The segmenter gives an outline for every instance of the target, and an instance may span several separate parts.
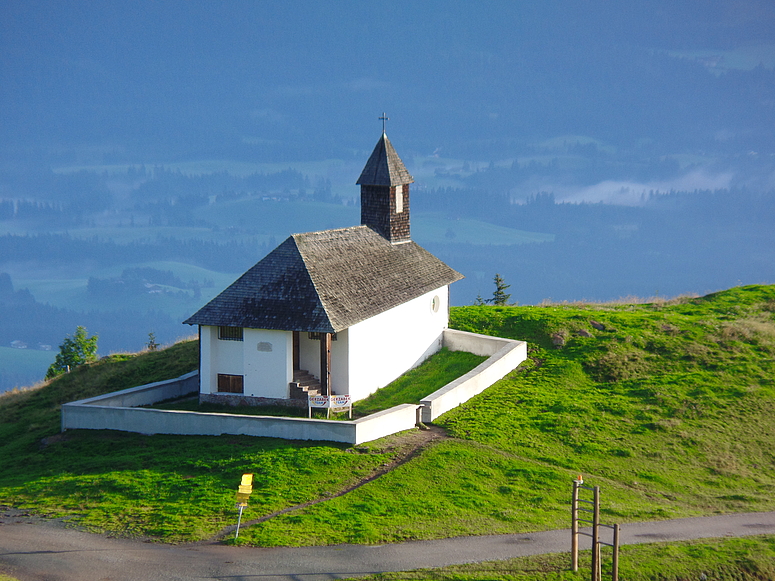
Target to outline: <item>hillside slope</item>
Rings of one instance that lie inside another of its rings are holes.
[[[581,472],[588,483],[603,487],[603,517],[607,523],[739,511],[772,510],[775,481],[775,390],[773,384],[775,344],[775,286],[750,286],[730,290],[702,298],[647,305],[512,307],[468,307],[452,309],[452,324],[455,328],[529,341],[530,361],[483,393],[439,419],[452,438],[433,447],[416,460],[352,494],[287,517],[270,520],[245,535],[256,544],[298,544],[393,541],[470,534],[517,532],[568,526],[569,481]]]
[[[748,286],[699,298],[640,305],[554,305],[538,307],[465,307],[452,309],[452,323],[456,328],[529,341],[529,361],[482,394],[438,420],[449,436],[385,475],[347,495],[267,520],[240,533],[241,542],[262,545],[378,543],[459,535],[530,531],[567,526],[570,480],[581,472],[589,484],[602,486],[605,523],[727,512],[775,509],[775,455],[771,443],[775,434],[775,286]],[[171,541],[204,539],[234,521],[233,494],[243,471],[255,473],[255,490],[244,521],[316,499],[328,497],[370,474],[397,455],[401,435],[354,448],[330,444],[228,436],[216,437],[148,436],[107,432],[74,431],[58,436],[58,403],[93,394],[80,389],[87,377],[115,369],[102,383],[105,390],[162,378],[142,375],[140,368],[153,357],[172,360],[169,350],[135,357],[133,378],[127,372],[129,361],[94,365],[34,392],[0,397],[0,503],[52,516],[68,516],[79,526],[129,535],[148,535]],[[195,345],[180,345],[194,354],[173,376],[195,367]]]

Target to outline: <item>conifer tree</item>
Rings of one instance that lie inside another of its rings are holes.
[[[501,306],[507,305],[511,295],[504,291],[510,287],[498,273],[496,273],[494,279],[496,289],[490,302],[494,305]]]

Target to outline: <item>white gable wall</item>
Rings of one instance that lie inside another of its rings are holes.
[[[245,395],[274,398],[289,398],[289,383],[292,379],[292,332],[260,329],[244,329],[245,359]]]
[[[409,369],[416,366],[441,348],[443,332],[448,325],[449,289],[446,285],[351,327],[347,331],[349,370],[349,392],[354,401],[365,397],[394,380]],[[332,364],[333,373],[337,373],[337,367]],[[437,297],[435,311],[433,298]]]
[[[212,368],[213,364],[214,356],[212,352],[213,327],[205,326],[199,326],[200,352],[200,392],[207,394],[217,392],[217,386],[215,374]],[[215,328],[215,337],[217,340],[217,328]]]
[[[283,331],[248,329],[243,329],[243,341],[219,340],[217,326],[202,326],[200,330],[201,344],[201,378],[200,389],[202,393],[217,393],[217,374],[243,375],[244,379],[244,395],[274,398],[287,398],[289,394],[289,383],[292,378],[292,333]]]
[[[241,341],[224,341],[218,339],[218,326],[200,326],[200,347],[201,367],[200,392],[205,393],[217,393],[217,374],[244,375],[243,357],[244,349]]]

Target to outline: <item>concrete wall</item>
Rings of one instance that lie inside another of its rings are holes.
[[[465,375],[425,398],[420,405],[403,404],[355,421],[345,421],[160,410],[134,407],[197,393],[199,377],[196,371],[172,380],[145,385],[62,405],[62,429],[110,429],[152,434],[212,435],[235,434],[291,439],[331,441],[358,444],[415,427],[419,412],[423,422],[430,422],[479,393],[510,372],[526,359],[526,343],[447,329],[443,334],[444,345],[453,350],[463,350],[489,356],[487,360]]]
[[[472,353],[476,355],[490,357],[496,353],[505,346],[520,342],[512,340],[468,332],[451,329],[445,329],[443,336],[443,346],[452,351],[462,351]]]
[[[413,428],[417,425],[418,406],[414,404],[401,404],[392,408],[365,417],[352,422],[356,428],[355,440],[352,444],[358,444],[375,440],[382,437]]]
[[[332,441],[356,444],[355,428],[352,423],[329,420],[311,420],[299,418],[256,416],[220,413],[205,413],[118,407],[99,407],[83,405],[67,404],[62,406],[63,420],[63,429],[109,429],[149,434],[210,435],[232,434],[291,439]]]
[[[174,379],[147,384],[81,400],[63,405],[63,406],[76,405],[90,405],[112,407],[130,407],[154,404],[164,400],[173,399],[195,394],[199,389],[199,371],[194,371]]]
[[[480,393],[513,370],[527,358],[527,343],[448,329],[444,333],[444,346],[454,351],[460,350],[488,357],[488,359],[468,373],[421,400],[422,421],[430,423],[444,413],[460,405]]]
[[[355,445],[415,427],[418,405],[404,404],[355,421],[348,421],[245,415],[226,413],[207,413],[139,408],[133,406],[146,405],[198,392],[198,372],[193,372],[172,380],[145,385],[62,405],[61,429],[108,429],[148,434],[209,435],[233,434],[301,440],[336,441]]]

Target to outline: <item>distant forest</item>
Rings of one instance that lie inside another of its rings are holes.
[[[733,285],[744,275],[750,280],[772,280],[775,261],[775,230],[771,226],[775,210],[775,189],[761,194],[743,190],[677,192],[649,197],[642,206],[555,203],[552,194],[537,194],[523,204],[512,204],[503,196],[485,196],[476,190],[450,189],[426,192],[414,212],[422,212],[427,200],[436,199],[435,208],[478,217],[499,225],[522,230],[555,233],[555,241],[514,246],[483,246],[448,242],[426,244],[427,248],[468,277],[453,287],[453,304],[469,304],[477,294],[487,295],[493,273],[501,272],[512,285],[513,299],[522,303],[536,303],[544,299],[611,298],[645,288],[650,292],[666,294],[695,289],[716,290],[715,286]],[[15,260],[59,264],[82,260],[105,265],[131,263],[138,259],[182,262],[221,272],[243,272],[275,246],[257,239],[213,241],[159,237],[149,241],[120,243],[104,239],[79,239],[67,234],[7,234],[0,237],[0,255],[13,256]],[[124,347],[128,337],[143,337],[152,329],[162,339],[180,332],[179,322],[159,313],[80,314],[37,303],[27,291],[19,290],[0,296],[0,343],[7,345],[16,338],[32,343],[55,343],[77,323],[112,329],[100,344],[111,350]],[[109,280],[91,277],[88,292],[117,293],[117,285],[139,284],[137,273],[125,272],[123,278]],[[198,289],[204,282],[177,281],[177,288]],[[466,206],[473,198],[482,203]],[[167,284],[162,280],[150,280],[154,284]]]

